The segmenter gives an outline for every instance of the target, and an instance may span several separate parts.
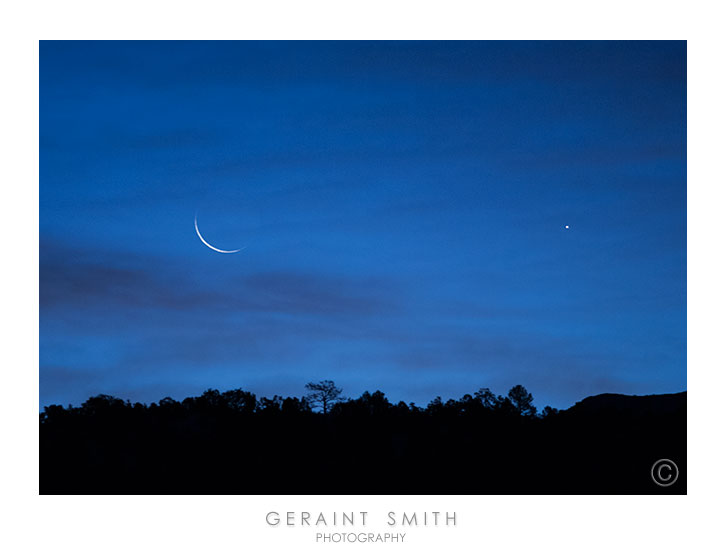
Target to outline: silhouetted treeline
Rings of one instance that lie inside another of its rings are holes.
[[[149,405],[127,402],[104,394],[89,399],[80,407],[48,406],[40,416],[40,493],[219,494],[399,494],[686,493],[686,393],[643,397],[608,395],[593,396],[562,412],[547,407],[539,414],[532,404],[533,397],[521,386],[514,387],[505,398],[485,389],[445,403],[438,397],[423,408],[407,402],[391,403],[382,392],[365,393],[358,398],[341,400],[338,389],[325,383],[308,385],[308,389],[333,391],[325,396],[259,398],[243,389],[224,392],[212,390],[180,402],[167,398]],[[676,462],[680,477],[671,487],[660,487],[652,481],[651,466],[662,457]],[[311,404],[319,404],[327,413],[314,411]]]

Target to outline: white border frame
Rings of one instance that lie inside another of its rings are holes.
[[[724,445],[715,426],[722,425],[723,365],[718,319],[723,316],[722,223],[721,132],[723,128],[721,18],[708,10],[709,2],[572,2],[449,3],[368,1],[363,3],[274,1],[263,4],[212,2],[200,4],[132,0],[114,5],[88,1],[17,3],[4,9],[1,56],[5,79],[2,91],[5,219],[3,292],[5,316],[6,365],[2,424],[4,428],[3,495],[4,558],[98,558],[301,557],[437,557],[454,554],[479,557],[634,558],[709,557],[722,546],[718,540]],[[227,496],[118,497],[38,496],[37,398],[38,390],[38,45],[38,39],[176,38],[243,39],[308,38],[331,39],[522,39],[688,39],[688,496],[611,497],[567,496]],[[414,530],[405,544],[317,544],[305,528],[268,528],[263,515],[272,509],[282,511],[367,510],[381,516],[388,510],[457,511],[458,526]]]

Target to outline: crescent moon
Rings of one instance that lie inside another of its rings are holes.
[[[227,254],[237,253],[238,252],[245,248],[245,247],[233,250],[224,250],[217,248],[213,246],[204,239],[199,230],[197,220],[197,215],[195,215],[194,223],[196,232],[200,240],[209,248],[217,252]]]

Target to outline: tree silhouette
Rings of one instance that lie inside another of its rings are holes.
[[[434,398],[427,406],[390,402],[382,391],[366,391],[357,398],[342,399],[342,390],[329,380],[305,385],[312,395],[308,397],[259,397],[240,388],[223,392],[212,389],[180,401],[167,397],[153,404],[132,403],[107,395],[96,395],[77,407],[47,406],[40,415],[40,493],[207,494],[299,493],[313,487],[348,493],[485,493],[654,493],[663,490],[648,476],[655,457],[671,457],[679,466],[686,463],[686,393],[640,397],[608,394],[590,397],[561,412],[547,406],[537,416],[532,395],[519,384],[502,397],[485,388],[457,399]],[[532,458],[543,459],[537,467],[542,476],[526,477]],[[686,489],[684,468],[672,490],[682,494]],[[295,465],[295,477],[289,477],[289,459],[303,456]],[[609,478],[597,476],[605,468]],[[311,412],[311,403],[322,413]]]
[[[500,405],[501,397],[496,395],[488,388],[482,388],[474,393],[474,397],[487,409],[492,409]]]
[[[536,414],[536,407],[532,406],[533,396],[521,385],[516,385],[509,390],[508,397],[518,413],[523,416],[531,416]]]
[[[546,406],[545,406],[541,413],[541,417],[544,418],[548,418],[554,416],[559,413],[558,409],[552,407],[548,405]]]
[[[344,400],[341,396],[343,390],[337,387],[333,381],[329,380],[325,380],[316,383],[312,382],[306,384],[305,387],[310,393],[306,398],[309,403],[313,406],[321,407],[324,414],[327,414],[331,406],[335,403]]]

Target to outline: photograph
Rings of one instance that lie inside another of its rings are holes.
[[[687,40],[62,40],[39,40],[39,396],[39,495],[384,495],[388,496],[593,495],[687,495],[687,476],[687,189]],[[285,525],[284,511],[268,507],[259,523]],[[410,519],[406,503],[398,501],[392,519]],[[308,519],[329,514],[309,504]],[[466,519],[452,509],[439,520]]]

